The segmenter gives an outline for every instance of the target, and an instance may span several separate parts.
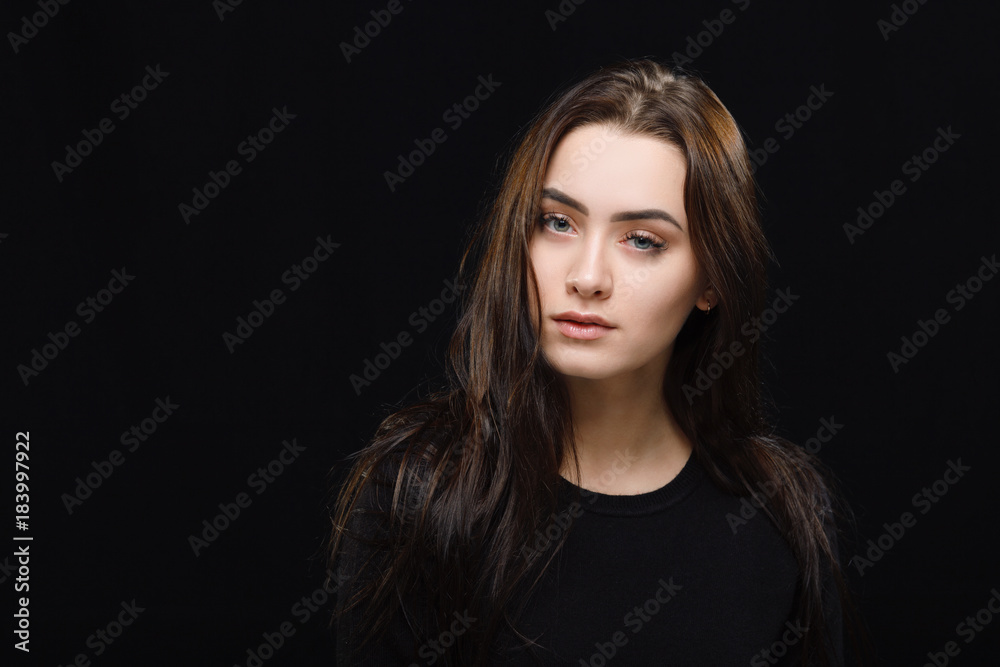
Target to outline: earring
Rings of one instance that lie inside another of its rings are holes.
[[[709,305],[707,309],[704,311],[706,315],[710,314],[710,313],[712,306],[710,301],[709,300]]]

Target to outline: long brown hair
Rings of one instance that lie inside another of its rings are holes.
[[[458,282],[465,286],[457,325],[448,350],[446,388],[387,417],[356,460],[337,497],[329,546],[331,565],[337,565],[345,534],[361,541],[371,550],[357,582],[339,602],[339,613],[358,613],[368,641],[385,632],[395,615],[403,612],[419,643],[459,613],[478,619],[446,653],[457,664],[485,664],[502,629],[517,634],[516,619],[526,595],[558,553],[558,546],[533,562],[520,554],[556,507],[559,472],[565,462],[574,463],[572,418],[566,389],[543,355],[529,309],[531,289],[537,292],[528,252],[546,168],[557,142],[575,128],[599,123],[618,133],[653,136],[680,148],[686,159],[685,205],[694,251],[720,301],[708,316],[690,317],[679,332],[663,383],[665,399],[715,484],[734,495],[761,497],[759,489],[769,489],[763,508],[783,533],[798,562],[800,575],[795,614],[808,629],[801,647],[806,664],[829,664],[831,652],[823,606],[830,593],[823,581],[832,581],[846,613],[848,596],[830,537],[830,493],[817,461],[798,446],[774,434],[763,407],[758,369],[759,341],[740,330],[765,308],[767,262],[773,259],[761,227],[751,164],[738,126],[724,105],[700,78],[646,59],[604,67],[551,99],[521,135],[492,204],[473,233],[460,265]],[[697,374],[738,340],[746,351],[705,388],[693,394]],[[377,536],[352,530],[359,506],[381,523]]]

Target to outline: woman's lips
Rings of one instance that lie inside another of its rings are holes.
[[[583,323],[572,320],[563,320],[557,319],[555,322],[557,327],[562,334],[570,338],[585,340],[593,340],[602,337],[614,328],[592,323]]]

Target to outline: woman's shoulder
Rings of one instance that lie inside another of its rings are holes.
[[[355,454],[350,474],[342,487],[336,531],[342,538],[333,554],[339,585],[336,613],[339,657],[344,661],[352,650],[360,648],[363,664],[404,664],[395,658],[413,653],[414,644],[396,597],[405,582],[398,573],[415,566],[417,571],[422,560],[412,555],[422,553],[420,541],[415,539],[415,519],[419,516],[429,477],[429,458],[438,439],[433,421],[415,414],[396,414],[384,421],[372,442]],[[374,628],[381,639],[369,645],[361,639]],[[386,616],[390,607],[396,610]]]
[[[345,484],[354,497],[354,512],[389,514],[397,513],[420,502],[433,475],[434,462],[440,451],[451,446],[453,435],[444,407],[436,403],[417,406],[392,414],[381,423],[372,441],[353,456],[352,472]]]

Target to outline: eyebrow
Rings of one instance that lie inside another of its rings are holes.
[[[683,227],[672,215],[661,209],[650,208],[640,210],[619,212],[612,215],[611,222],[616,222],[636,220],[659,219],[674,225],[683,232]],[[554,188],[543,188],[542,197],[556,201],[576,209],[585,215],[589,215],[589,210],[585,205],[559,190]]]

